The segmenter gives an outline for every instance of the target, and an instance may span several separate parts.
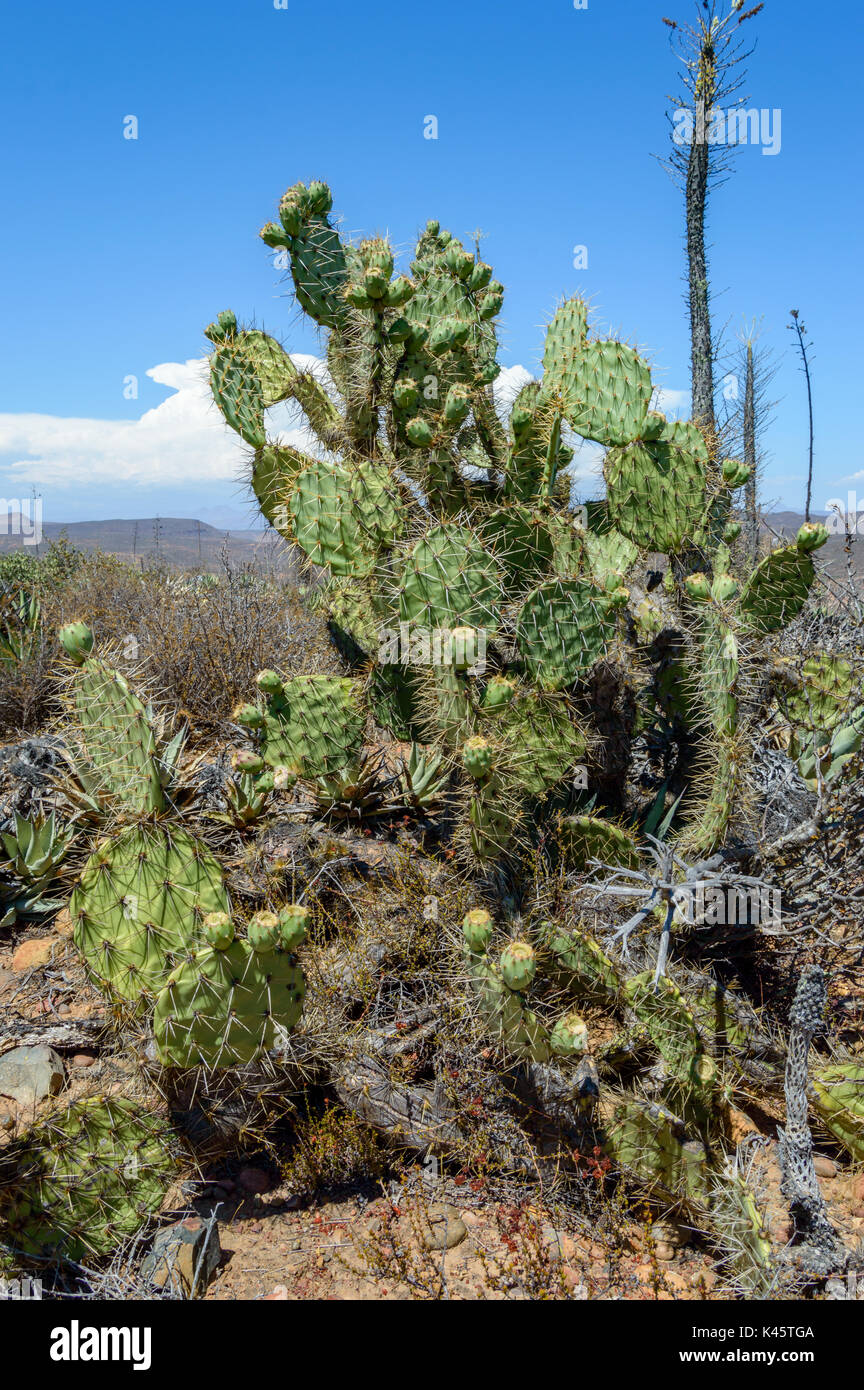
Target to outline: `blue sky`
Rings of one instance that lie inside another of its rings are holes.
[[[8,198],[0,227],[7,347],[0,398],[0,484],[7,498],[41,490],[46,520],[181,514],[234,523],[246,512],[234,475],[240,454],[207,410],[195,363],[206,350],[202,329],[225,306],[277,333],[291,351],[315,354],[321,346],[295,311],[256,231],[274,215],[279,194],[296,179],[326,178],[349,232],[386,231],[406,253],[418,228],[433,215],[465,239],[482,229],[482,251],[507,289],[501,324],[504,364],[536,370],[544,324],[560,296],[582,289],[595,303],[597,321],[646,349],[661,387],[679,393],[690,385],[681,196],[653,156],[667,151],[664,95],[673,88],[676,64],[661,16],[689,19],[694,0],[540,0],[424,0],[290,0],[278,10],[272,0],[151,0],[130,6],[98,0],[76,7],[48,0],[38,6],[14,6],[5,17],[3,182]],[[817,450],[814,506],[864,487],[858,430],[859,366],[852,345],[862,319],[860,260],[861,192],[858,87],[849,80],[864,26],[857,0],[835,0],[829,11],[802,0],[771,0],[745,31],[759,43],[749,63],[748,106],[782,111],[782,145],[773,157],[750,145],[736,153],[732,178],[713,195],[710,223],[716,323],[734,336],[745,320],[762,319],[762,341],[779,360],[765,497],[800,507],[806,466],[806,402],[786,323],[798,306],[813,339]],[[573,269],[573,247],[588,247],[588,268]],[[138,140],[123,139],[124,116],[138,119]],[[422,136],[428,115],[438,117],[438,140]]]

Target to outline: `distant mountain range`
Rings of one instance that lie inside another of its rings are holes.
[[[224,530],[194,519],[161,517],[133,520],[121,519],[42,524],[40,550],[63,535],[72,546],[88,551],[101,550],[130,560],[151,561],[156,558],[186,568],[218,568],[225,554],[233,564],[252,562],[287,573],[295,567],[288,548],[273,530]],[[0,517],[0,553],[21,549],[36,554],[36,545],[27,539],[33,535],[33,520],[9,514],[8,518]]]
[[[195,519],[161,517],[135,520],[110,520],[43,524],[40,549],[64,534],[71,545],[87,551],[100,550],[143,563],[158,558],[183,568],[217,570],[226,554],[232,564],[250,563],[282,573],[297,572],[289,548],[273,530],[225,530]],[[36,554],[37,546],[24,540],[33,534],[32,520],[10,514],[3,529],[4,518],[0,517],[0,553],[21,549]],[[763,532],[778,538],[793,539],[804,519],[801,514],[782,510],[763,517]],[[840,581],[847,574],[843,535],[833,535],[819,555],[831,575]],[[860,537],[852,547],[853,573],[864,577],[864,512],[860,516]]]

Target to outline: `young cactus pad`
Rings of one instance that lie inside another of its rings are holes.
[[[74,924],[74,940],[94,978],[111,994],[131,1002],[160,988],[175,959],[201,938],[202,921],[210,913],[227,913],[229,907],[221,867],[206,847],[184,831],[131,826],[114,838],[103,841],[92,854],[71,897],[70,911]]]

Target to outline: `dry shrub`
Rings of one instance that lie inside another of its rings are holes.
[[[204,577],[173,572],[163,567],[139,569],[112,556],[96,554],[87,558],[70,583],[55,596],[46,619],[51,635],[62,622],[84,617],[93,626],[99,646],[117,645],[126,651],[158,699],[181,711],[189,721],[193,737],[205,738],[218,732],[238,703],[254,697],[254,675],[264,667],[274,666],[287,673],[341,669],[324,621],[308,613],[301,591],[292,583],[262,576],[249,564],[233,565],[225,556],[216,584]]]

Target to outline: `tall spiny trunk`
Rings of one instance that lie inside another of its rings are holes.
[[[689,268],[689,300],[691,337],[692,418],[712,432],[715,427],[712,336],[710,319],[708,274],[705,244],[705,221],[709,173],[709,148],[707,138],[707,123],[711,116],[710,100],[704,94],[697,97],[693,138],[690,145],[686,184],[687,249]]]
[[[747,553],[752,563],[756,562],[758,555],[757,489],[756,474],[757,457],[756,444],[755,369],[752,342],[747,342],[745,392],[743,422],[743,443],[744,461],[751,471],[745,486],[745,532]]]

